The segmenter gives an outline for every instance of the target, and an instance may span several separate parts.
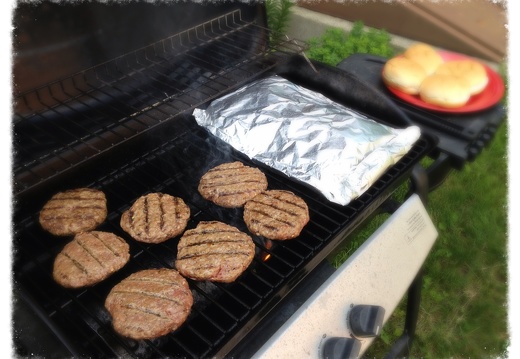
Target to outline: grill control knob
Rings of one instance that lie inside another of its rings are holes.
[[[322,344],[320,350],[320,359],[353,359],[358,357],[361,347],[361,342],[357,340],[352,338],[340,337],[332,337],[325,340]]]
[[[379,335],[383,323],[385,310],[382,306],[368,305],[355,305],[351,310],[349,316],[349,326],[354,336],[359,337],[374,337]]]

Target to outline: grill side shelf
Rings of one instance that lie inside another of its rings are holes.
[[[237,10],[147,46],[109,61],[17,96],[14,101],[15,109],[13,120],[15,194],[22,193],[96,157],[159,126],[181,114],[188,113],[198,106],[238,87],[272,68],[284,59],[284,53],[302,52],[303,45],[293,40],[280,43],[277,49],[269,48],[265,40],[266,28],[242,20],[240,11]]]
[[[368,83],[385,95],[420,128],[423,133],[427,133],[438,138],[436,149],[450,157],[451,162],[455,168],[459,169],[463,167],[465,163],[473,161],[491,141],[497,129],[505,119],[503,103],[499,103],[489,108],[480,111],[467,113],[445,113],[426,110],[406,102],[391,94],[381,79],[381,72],[386,59],[382,57],[368,54],[355,54],[348,57],[338,64],[339,68]],[[368,97],[365,101],[377,109],[378,105],[372,98]]]

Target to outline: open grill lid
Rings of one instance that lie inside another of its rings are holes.
[[[190,30],[183,34],[183,46],[172,49],[174,42],[165,50],[170,54],[178,54],[192,48],[204,36],[204,32],[199,25],[205,24],[207,29],[213,33],[232,30],[226,26],[236,27],[238,20],[215,25],[214,20],[235,10],[240,10],[240,21],[243,25],[247,23],[256,23],[256,33],[249,33],[250,44],[246,41],[239,44],[253,52],[261,53],[264,49],[267,38],[265,9],[261,4],[198,2],[178,2],[173,6],[164,2],[147,3],[143,2],[124,3],[80,2],[74,3],[42,1],[43,2],[19,2],[13,12],[13,72],[17,94],[26,92],[126,54],[146,48],[151,52],[150,44],[162,45],[162,41],[175,34]],[[263,47],[254,48],[264,40]],[[197,34],[193,31],[198,27]]]
[[[85,164],[94,158],[104,155],[112,148],[132,141],[138,136],[152,130],[156,132],[161,125],[182,113],[190,113],[195,107],[236,88],[262,73],[266,72],[283,60],[283,53],[302,52],[302,44],[291,40],[282,41],[275,49],[269,46],[267,30],[264,26],[262,7],[247,5],[206,21],[208,14],[229,9],[228,4],[221,7],[196,4],[171,7],[136,4],[126,7],[93,4],[93,12],[99,13],[95,19],[109,17],[106,13],[119,17],[128,17],[129,23],[119,25],[132,28],[135,14],[141,12],[141,22],[148,26],[158,17],[163,20],[166,13],[172,16],[171,22],[190,13],[198,14],[190,21],[205,19],[202,23],[150,44],[64,77],[61,72],[69,68],[68,62],[74,62],[82,53],[65,56],[68,50],[75,51],[76,42],[65,41],[54,56],[65,55],[61,59],[65,64],[51,62],[49,66],[58,71],[52,81],[15,95],[15,106],[13,135],[15,140],[14,173],[15,194],[25,194],[47,181]],[[31,51],[26,49],[16,56],[14,69],[16,88],[27,88],[22,74],[39,60],[44,50],[36,48]],[[54,17],[82,14],[74,5],[56,5]],[[114,41],[111,29],[95,28],[89,37],[97,38],[99,32],[106,36],[96,41],[107,45]],[[17,18],[24,19],[24,10],[33,11],[33,5],[24,4]],[[52,51],[56,46],[46,45],[46,51]],[[47,3],[42,3],[39,7],[46,9]],[[25,33],[19,30],[18,39]],[[182,26],[186,21],[180,21],[177,25]],[[141,32],[146,30],[140,22]],[[46,31],[44,26],[38,32]]]

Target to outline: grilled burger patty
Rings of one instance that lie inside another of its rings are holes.
[[[259,194],[245,204],[243,218],[248,228],[251,233],[275,240],[282,240],[291,239],[297,237],[303,228],[309,222],[309,214],[308,207],[304,200],[293,193],[289,191],[279,190],[270,190]]]
[[[190,216],[190,209],[181,198],[162,193],[151,193],[138,198],[131,207],[121,215],[120,225],[123,229],[132,236],[135,240],[148,243],[159,243],[183,233]]]
[[[107,215],[107,207],[105,194],[100,190],[88,188],[78,188],[57,193],[44,205],[39,215],[39,221],[43,229],[57,236],[62,236],[73,235],[80,232],[93,230],[105,220]]]
[[[124,336],[138,340],[157,338],[177,329],[184,323],[191,311],[193,303],[193,297],[186,279],[173,269],[162,268],[143,270],[132,274],[113,287],[105,301],[105,306],[112,318],[112,323],[115,331]]]
[[[258,194],[266,190],[268,185],[266,177],[259,169],[247,166],[237,161],[238,162],[225,163],[210,169],[207,173],[203,175],[199,183],[198,189],[201,195],[206,199],[213,202],[218,205],[228,208],[242,207],[244,203]]]
[[[105,279],[124,266],[130,260],[129,246],[123,239],[112,233],[96,231],[78,233],[72,241],[68,243],[56,257],[54,262],[53,271],[53,277],[56,282],[65,287],[70,288],[78,288],[92,285]]]
[[[228,283],[234,281],[251,263],[255,253],[255,246],[250,236],[240,231],[234,227],[218,221],[210,221],[206,222],[200,222],[196,228],[186,231],[181,238],[178,244],[178,249],[177,258],[175,265],[178,271],[184,276],[192,279],[201,281],[206,280],[211,281]]]

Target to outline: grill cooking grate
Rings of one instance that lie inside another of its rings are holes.
[[[101,154],[112,148],[164,123],[169,120],[231,90],[236,88],[274,67],[289,53],[303,52],[303,45],[294,40],[281,41],[275,49],[268,46],[261,34],[268,32],[264,27],[242,20],[241,13],[237,10],[130,53],[15,97],[14,129],[15,151],[13,171],[15,178],[15,193],[21,193]]]
[[[281,173],[251,162],[226,144],[210,135],[196,124],[192,116],[181,116],[168,127],[168,132],[175,133],[176,137],[159,143],[156,147],[117,167],[100,165],[96,180],[89,182],[88,174],[68,183],[72,186],[86,186],[99,188],[106,193],[109,211],[108,218],[98,229],[114,232],[127,240],[131,247],[131,260],[124,268],[106,280],[90,288],[79,290],[65,290],[52,280],[52,264],[56,255],[70,238],[57,238],[44,232],[37,223],[38,211],[52,193],[44,193],[16,206],[15,219],[15,245],[17,249],[14,262],[15,281],[23,296],[67,343],[76,355],[103,358],[128,355],[142,358],[173,357],[199,358],[223,355],[302,278],[327,256],[334,247],[354,228],[386,200],[397,184],[402,182],[418,159],[425,155],[431,145],[422,138],[403,159],[394,166],[361,197],[347,206],[339,206],[326,201],[320,194],[299,183],[291,182]],[[258,165],[267,176],[270,188],[289,189],[300,195],[309,205],[311,220],[297,239],[289,241],[270,243],[259,237],[253,237],[256,245],[256,256],[247,271],[233,283],[225,284],[189,281],[195,300],[192,312],[187,321],[179,330],[157,340],[135,341],[120,337],[112,330],[109,316],[104,307],[104,301],[111,288],[126,276],[140,269],[173,266],[178,239],[172,239],[156,246],[133,241],[119,226],[120,216],[136,198],[148,192],[160,191],[184,198],[192,213],[188,227],[193,228],[201,220],[219,220],[247,231],[242,219],[242,209],[224,209],[204,200],[197,192],[198,181],[205,171],[216,164],[238,160],[250,165]],[[158,139],[150,138],[156,144]]]

